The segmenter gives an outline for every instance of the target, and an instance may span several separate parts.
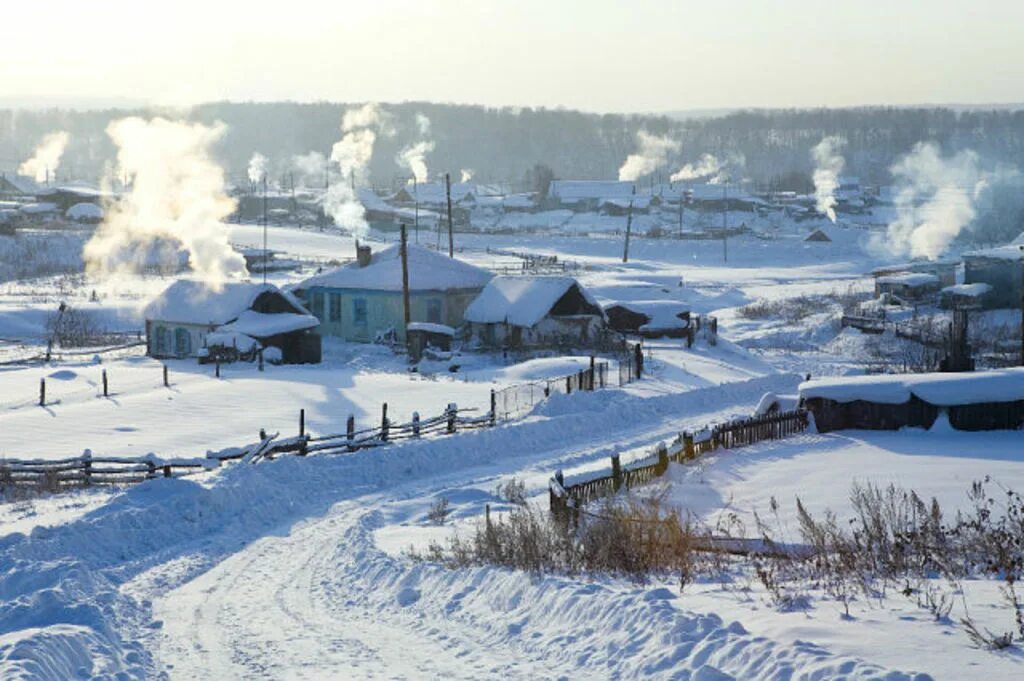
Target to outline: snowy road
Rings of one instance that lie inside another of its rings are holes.
[[[496,569],[449,570],[393,556],[377,545],[374,531],[390,526],[421,522],[424,509],[437,493],[482,505],[481,490],[493,487],[495,477],[512,472],[535,481],[556,466],[585,466],[607,456],[608,434],[614,430],[617,449],[644,447],[677,431],[721,416],[781,377],[728,388],[647,399],[617,398],[637,408],[629,424],[607,420],[586,398],[610,400],[597,394],[553,404],[551,418],[473,437],[481,448],[502,440],[508,449],[502,457],[480,457],[469,466],[444,467],[432,476],[411,465],[415,474],[399,485],[338,501],[326,512],[260,538],[179,587],[154,599],[153,619],[162,623],[148,643],[156,652],[155,666],[173,678],[492,678],[663,677],[711,679],[782,679],[800,673],[822,677],[913,679],[854,659],[835,656],[809,643],[781,643],[748,634],[741,625],[682,609],[673,590],[555,577],[538,578]],[[543,435],[554,427],[588,432],[587,437],[551,438]],[[421,446],[436,450],[445,443],[425,443]],[[670,413],[688,414],[683,423]]]

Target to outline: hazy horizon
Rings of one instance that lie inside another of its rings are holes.
[[[918,106],[931,103],[983,108],[1024,101],[1024,42],[1018,40],[1024,5],[1000,0],[930,2],[926,7],[870,0],[855,7],[822,6],[811,0],[793,0],[784,6],[738,0],[726,10],[704,4],[640,1],[626,7],[610,2],[430,3],[396,0],[326,7],[309,0],[294,0],[284,12],[278,3],[251,2],[242,11],[230,3],[183,1],[171,11],[119,0],[104,3],[103,13],[81,3],[59,0],[44,7],[21,4],[8,9],[0,34],[9,53],[22,56],[0,67],[6,101],[123,101],[182,106],[212,101],[431,101],[500,106],[563,108],[593,112],[660,113],[757,108],[843,108],[855,106]]]

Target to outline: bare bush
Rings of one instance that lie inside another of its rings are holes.
[[[527,497],[525,482],[514,477],[504,483],[499,483],[495,489],[495,496],[513,504],[521,506],[525,505]]]
[[[427,514],[427,519],[432,523],[436,525],[442,525],[447,519],[451,512],[450,504],[448,498],[443,496],[437,498],[432,505]]]
[[[102,342],[104,338],[103,330],[93,314],[84,310],[62,305],[62,309],[53,313],[46,319],[46,334],[62,347],[79,347],[98,344]]]

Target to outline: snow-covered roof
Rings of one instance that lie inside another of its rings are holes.
[[[802,383],[799,388],[800,396],[805,399],[822,398],[844,403],[859,400],[885,404],[904,404],[914,395],[924,401],[937,406],[947,406],[1024,400],[1024,367],[997,370],[959,373],[936,373],[864,376],[817,379]]]
[[[94,203],[84,202],[74,204],[67,210],[65,214],[67,218],[75,220],[102,220],[104,217],[104,212],[102,208]]]
[[[4,173],[2,178],[18,191],[26,195],[33,195],[39,190],[39,186],[33,178],[24,176],[8,174]]]
[[[394,200],[409,200],[429,204],[442,204],[447,202],[447,192],[445,183],[441,182],[408,184],[393,197]],[[476,193],[476,186],[469,183],[452,183],[451,188],[451,198],[453,202],[459,202],[474,197]]]
[[[548,196],[567,202],[591,199],[597,200],[619,198],[628,198],[635,195],[635,186],[633,182],[611,181],[577,181],[555,180],[550,183]]]
[[[759,201],[739,187],[720,183],[696,183],[687,188],[693,200],[698,201],[716,201],[726,199],[733,201],[743,201],[752,202]]]
[[[606,311],[614,307],[622,307],[634,313],[645,315],[649,320],[639,328],[643,331],[654,331],[685,328],[689,324],[678,316],[689,311],[689,307],[686,303],[662,300],[652,301],[632,301],[616,302],[605,306]]]
[[[257,338],[265,338],[276,335],[305,329],[314,328],[320,324],[317,318],[309,314],[291,313],[263,313],[248,309],[242,312],[235,321],[221,327],[221,331],[240,333]]]
[[[246,282],[228,282],[223,284],[220,290],[211,289],[204,282],[183,279],[173,283],[145,307],[143,314],[145,319],[175,323],[223,325],[238,319],[243,312],[249,310],[259,296],[267,291],[281,294],[295,309],[296,313],[308,315],[307,311],[292,294],[281,290],[273,284],[261,284]]]
[[[407,326],[407,331],[419,331],[427,333],[438,334],[450,336],[454,336],[456,330],[451,327],[443,324],[426,322],[410,322]]]
[[[998,247],[968,252],[964,254],[965,258],[985,258],[1009,260],[1021,260],[1024,256],[1024,250],[1020,249],[1023,244],[1018,244],[1015,239],[1013,243]]]
[[[962,284],[945,287],[940,292],[948,295],[955,295],[969,297],[978,297],[984,295],[993,289],[988,283],[973,283],[971,284]]]
[[[206,335],[206,342],[208,346],[216,346],[229,348],[233,347],[242,352],[249,352],[259,344],[257,340],[243,333],[235,331],[227,331],[219,330]]]
[[[881,284],[899,285],[908,286],[921,286],[939,283],[939,279],[936,275],[924,273],[908,273],[877,277],[876,281]]]
[[[631,205],[637,209],[645,209],[649,207],[652,197],[648,195],[639,195],[626,198],[611,198],[603,199],[600,204],[602,207],[607,206],[612,206],[625,209]]]
[[[438,291],[483,288],[494,275],[490,272],[465,262],[414,244],[408,244],[409,288],[414,291]],[[400,246],[396,244],[371,255],[371,261],[365,268],[354,262],[307,279],[299,288],[306,289],[317,287],[386,291],[402,291],[402,275]]]
[[[33,203],[25,204],[20,207],[20,211],[25,214],[39,214],[56,212],[58,208],[56,204],[47,202],[40,202],[38,203]]]
[[[477,323],[507,323],[515,326],[532,327],[543,319],[551,309],[572,287],[577,286],[585,299],[600,311],[600,305],[573,277],[543,276],[498,276],[491,280],[476,299],[467,308],[464,316],[467,321]]]

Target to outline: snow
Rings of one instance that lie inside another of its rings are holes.
[[[266,291],[283,294],[299,311],[306,312],[294,297],[272,284],[261,284],[246,282],[227,282],[218,290],[200,281],[181,279],[172,284],[145,307],[143,313],[146,319],[173,323],[222,325],[235,320],[253,305],[257,298]]]
[[[578,282],[570,277],[546,276],[501,276],[493,278],[479,295],[467,308],[465,314],[466,321],[477,323],[505,323],[526,328],[533,327],[547,315],[556,302],[574,286],[578,286]],[[579,287],[588,302],[600,308],[595,299],[584,289]]]
[[[439,291],[482,288],[493,276],[490,272],[460,260],[414,244],[408,244],[408,265],[409,289],[415,291]],[[299,286],[303,289],[322,287],[361,290],[390,291],[402,291],[402,265],[399,245],[393,245],[372,254],[370,263],[364,267],[355,262],[307,279]]]
[[[678,316],[690,310],[686,303],[661,300],[647,300],[635,301],[631,300],[605,305],[605,310],[615,306],[621,306],[633,312],[648,316],[648,322],[641,326],[641,330],[655,331],[687,328],[688,322]]]
[[[1024,400],[1024,368],[957,373],[892,374],[815,379],[801,384],[799,389],[802,399],[823,398],[843,403],[858,400],[887,404],[904,404],[914,395],[922,400],[936,406],[951,406],[969,404],[1005,402]]]
[[[228,331],[223,326],[221,330],[210,333],[206,337],[207,346],[216,347],[237,348],[239,352],[246,353],[259,346],[258,342],[255,338],[238,331]]]
[[[286,313],[263,313],[247,309],[241,313],[235,321],[220,327],[221,332],[236,332],[257,338],[265,338],[276,335],[301,330],[319,327],[319,320],[310,314]]]
[[[22,213],[31,215],[57,212],[58,208],[56,204],[47,202],[27,203],[19,207]]]
[[[913,287],[939,283],[939,278],[935,275],[923,273],[908,273],[877,277],[876,281],[880,284],[900,285]]]
[[[954,295],[968,297],[979,297],[985,295],[992,289],[991,285],[984,283],[975,283],[971,284],[960,284],[942,288],[941,293],[949,295]]]
[[[93,203],[84,202],[74,204],[65,212],[65,216],[70,219],[77,220],[102,220],[104,217],[104,212],[101,207]]]
[[[407,331],[419,331],[450,336],[455,336],[455,329],[449,326],[437,323],[421,322],[410,322],[407,326]]]

